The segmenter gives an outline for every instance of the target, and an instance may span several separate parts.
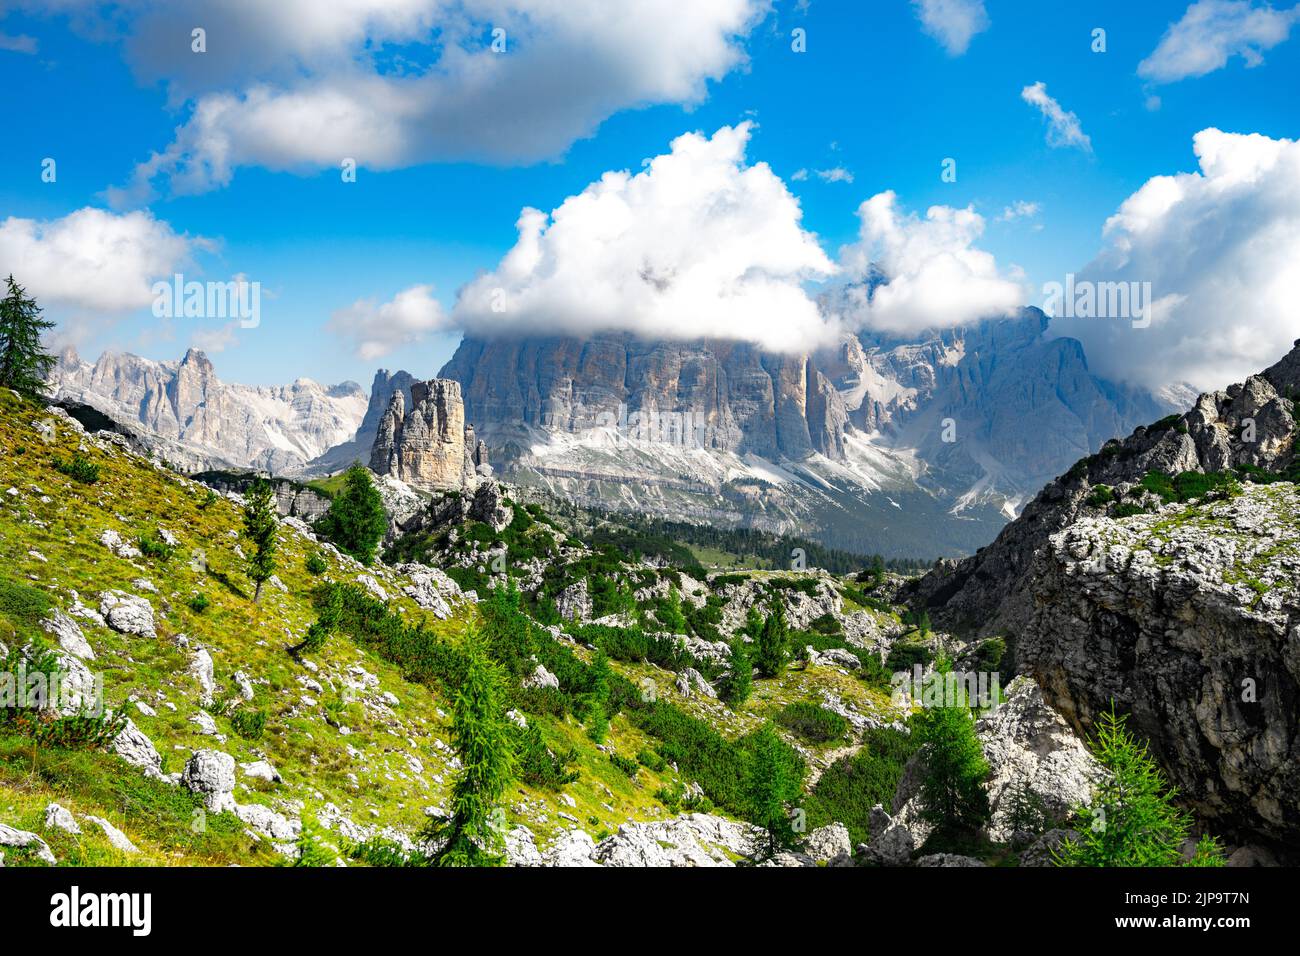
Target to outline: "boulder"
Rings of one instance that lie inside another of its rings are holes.
[[[805,840],[802,847],[803,852],[819,864],[838,865],[852,865],[853,846],[850,835],[846,827],[841,823],[836,822],[812,831]]]
[[[16,829],[0,823],[0,847],[8,847],[16,849],[28,850],[34,853],[38,859],[50,866],[57,866],[57,861],[47,843],[39,835],[29,832]]]
[[[109,627],[121,633],[152,638],[156,637],[153,609],[148,600],[117,590],[110,590],[101,594],[99,611]]]
[[[226,753],[209,749],[195,751],[182,772],[181,783],[188,789],[202,797],[205,807],[212,812],[234,811],[236,807],[233,795],[235,784],[235,759]]]
[[[59,610],[54,610],[42,623],[43,630],[55,637],[60,647],[66,652],[84,660],[95,660],[95,654],[80,627],[71,617]]]
[[[88,814],[85,819],[99,827],[113,847],[124,852],[133,854],[141,852],[124,833],[104,818]]]
[[[46,808],[44,825],[46,829],[57,829],[75,835],[79,835],[83,832],[71,812],[57,803],[51,802]]]

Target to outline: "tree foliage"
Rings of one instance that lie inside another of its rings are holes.
[[[967,839],[977,835],[990,818],[990,806],[985,784],[989,775],[989,767],[977,736],[967,700],[956,700],[925,708],[913,717],[913,731],[922,743],[921,757],[924,769],[919,792],[922,817],[934,827],[934,837],[939,843]],[[941,660],[936,665],[935,679],[944,681],[951,668],[949,661]]]
[[[451,791],[451,816],[444,822],[432,822],[426,834],[441,846],[431,862],[440,866],[494,866],[503,863],[503,820],[498,805],[515,773],[516,757],[512,725],[506,716],[506,681],[501,667],[490,658],[483,638],[473,626],[468,624],[463,634],[464,676],[454,695],[451,737],[462,766]]]
[[[755,661],[761,675],[768,678],[777,677],[782,673],[790,655],[789,629],[786,620],[783,602],[779,598],[773,601],[773,607],[764,622],[757,639],[757,649]]]
[[[1113,708],[1100,716],[1090,749],[1109,774],[1096,789],[1091,804],[1077,809],[1076,839],[1063,841],[1054,854],[1059,866],[1128,867],[1174,866],[1183,864],[1182,847],[1192,831],[1193,821],[1190,814],[1174,805],[1177,791],[1169,785],[1144,744],[1138,742],[1126,728],[1126,717],[1118,715]],[[1213,837],[1202,837],[1189,866],[1223,866],[1223,850]]]
[[[247,557],[247,575],[255,584],[254,602],[259,602],[263,584],[275,573],[278,524],[273,490],[269,482],[258,476],[246,492],[243,516],[245,534],[253,543],[253,553]]]
[[[363,564],[371,564],[377,547],[387,530],[388,521],[379,492],[375,487],[368,470],[359,463],[354,463],[345,473],[343,490],[332,500],[329,511],[316,522],[315,530],[348,554]]]
[[[7,280],[6,296],[0,301],[0,387],[10,388],[22,395],[35,398],[44,394],[48,377],[55,364],[54,357],[45,352],[41,340],[42,333],[54,327],[54,323],[41,318],[41,310],[35,299],[27,296],[11,274]]]

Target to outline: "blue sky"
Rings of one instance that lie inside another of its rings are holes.
[[[130,184],[136,166],[172,142],[204,93],[249,90],[263,80],[252,70],[189,85],[176,79],[128,9],[107,23],[92,4],[72,17],[15,9],[0,20],[0,103],[8,135],[0,156],[0,223],[11,218],[49,224],[89,206],[117,216],[143,210],[178,235],[215,240],[197,253],[186,277],[223,280],[239,272],[263,284],[262,323],[211,354],[224,379],[262,384],[306,376],[329,382],[348,378],[366,383],[380,365],[432,376],[450,355],[460,335],[450,319],[381,355],[363,357],[329,319],[359,299],[382,303],[411,286],[432,284],[434,298],[451,315],[459,287],[497,265],[516,240],[516,219],[526,205],[548,212],[610,170],[639,171],[643,159],[666,153],[675,136],[753,121],[746,162],[767,163],[800,203],[803,223],[832,261],[859,236],[858,204],[889,189],[903,209],[922,215],[932,205],[972,209],[983,218],[978,244],[1008,276],[1018,267],[1029,290],[1083,268],[1099,254],[1105,220],[1152,177],[1196,170],[1192,136],[1210,127],[1277,140],[1296,138],[1300,39],[1255,42],[1262,62],[1250,68],[1239,54],[1206,73],[1163,82],[1137,74],[1188,2],[1041,3],[1034,0],[985,0],[986,28],[972,35],[965,53],[948,49],[909,1],[780,3],[728,41],[747,60],[697,84],[705,95],[685,104],[661,93],[592,109],[588,134],[542,156],[441,158],[442,146],[419,147],[361,168],[355,183],[342,182],[337,168],[308,160],[287,171],[272,162],[239,164],[225,183],[181,196],[164,175],[154,180],[155,194],[110,202],[109,188]],[[87,358],[110,346],[158,358],[177,358],[192,342],[211,342],[218,320],[189,319],[164,325],[145,308],[105,309],[93,302],[60,303],[52,292],[50,310]],[[1021,93],[1039,81],[1063,110],[1074,114],[1091,148],[1050,144],[1045,118]],[[426,41],[391,43],[381,55],[410,57],[416,71],[438,61]],[[1035,214],[999,221],[1016,202],[1034,204]],[[46,156],[57,160],[57,181],[42,182],[41,163]],[[941,181],[941,162],[956,159],[957,182]],[[816,171],[845,170],[853,181],[823,181]],[[806,30],[806,53],[790,49],[795,28]],[[1106,30],[1106,52],[1093,53],[1093,29]],[[320,60],[302,67],[301,74],[327,70]],[[546,44],[547,36],[525,37],[519,43]]]

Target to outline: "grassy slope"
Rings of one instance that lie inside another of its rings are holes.
[[[157,716],[128,711],[162,754],[165,772],[180,771],[193,749],[212,747],[230,753],[240,763],[267,758],[284,776],[284,784],[269,784],[237,774],[236,800],[264,804],[311,822],[317,809],[332,803],[358,824],[415,832],[425,820],[424,808],[445,803],[453,780],[446,701],[344,638],[336,638],[315,658],[316,673],[298,664],[283,650],[314,620],[309,591],[318,581],[303,566],[317,545],[287,526],[280,531],[279,575],[286,590],[266,586],[260,606],[254,605],[238,552],[241,517],[237,505],[142,459],[83,436],[38,406],[0,395],[0,578],[33,583],[66,611],[76,591],[86,605],[97,606],[99,592],[115,588],[148,598],[156,611],[157,639],[129,636],[77,619],[98,656],[91,669],[104,674],[106,703],[115,708],[134,698],[148,703]],[[234,817],[214,818],[195,833],[195,801],[181,789],[150,782],[109,754],[39,751],[24,740],[0,738],[0,822],[45,835],[62,861],[72,863],[273,863],[282,858],[248,836]],[[515,785],[507,801],[507,816],[532,828],[542,846],[575,823],[599,838],[625,822],[666,816],[653,794],[674,775],[642,768],[631,780],[573,722],[536,717],[555,751],[577,748],[580,779],[564,790],[577,804],[570,809],[555,793]],[[709,720],[730,737],[745,732],[790,700],[810,698],[825,684],[865,709],[882,706],[856,681],[829,669],[815,668],[756,684],[755,698],[735,715],[718,703],[679,699],[666,672],[656,675],[663,694]],[[179,635],[212,653],[219,693],[231,693],[236,670],[251,678],[257,695],[250,706],[267,712],[266,732],[256,741],[239,737],[226,716],[214,717],[224,743],[203,734],[191,719],[200,711],[200,690]],[[368,569],[324,548],[328,579],[352,581],[363,571],[377,578],[396,608],[442,633],[456,634],[474,608],[463,604],[452,621],[438,622],[402,594],[400,575],[380,565]],[[121,828],[143,852],[125,856],[89,827],[82,839],[50,835],[43,827],[44,806],[53,798],[79,814],[97,813]],[[160,526],[180,539],[179,551],[168,560],[117,558],[97,540],[109,528],[130,542]],[[97,484],[82,484],[54,470],[51,459],[79,451],[102,468]],[[656,742],[616,717],[608,744],[628,758]],[[45,441],[35,425],[56,420],[55,438]],[[634,681],[653,668],[616,665]],[[211,604],[200,613],[188,604],[200,592]],[[320,683],[322,692],[304,688],[306,678]],[[383,699],[386,692],[399,699],[392,708]],[[134,583],[151,581],[155,594]]]

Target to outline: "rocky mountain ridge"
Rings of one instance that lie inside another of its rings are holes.
[[[159,362],[124,353],[106,351],[94,364],[83,362],[72,349],[65,349],[48,379],[52,398],[85,403],[114,418],[137,426],[181,447],[194,471],[215,468],[256,469],[281,474],[298,473],[306,463],[354,438],[366,412],[367,396],[355,382],[325,387],[305,378],[288,385],[260,387],[224,383],[217,377],[211,361],[199,350],[191,349],[178,362]]]

